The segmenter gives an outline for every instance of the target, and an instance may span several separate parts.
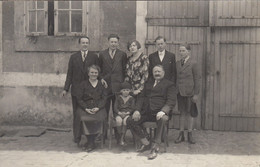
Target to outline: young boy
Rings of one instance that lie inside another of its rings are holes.
[[[126,123],[127,118],[132,114],[135,108],[135,99],[129,94],[131,91],[132,86],[129,83],[125,82],[121,84],[121,88],[120,93],[117,97],[116,95],[115,107],[114,105],[116,123],[117,127],[120,137],[120,143],[118,143],[122,146],[124,146],[126,145],[124,139],[127,128]]]

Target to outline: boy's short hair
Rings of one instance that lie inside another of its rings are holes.
[[[123,82],[122,84],[121,82],[120,89],[120,90],[125,89],[130,89],[131,91],[132,87],[131,84],[130,84],[127,82]]]
[[[183,43],[179,45],[182,46],[186,48],[186,49],[190,51],[191,49],[191,48],[190,44],[186,43]]]

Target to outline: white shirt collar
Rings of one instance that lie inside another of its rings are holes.
[[[158,51],[158,54],[161,55],[165,55],[165,48],[162,52]]]
[[[85,51],[81,50],[81,55],[84,56],[84,53],[88,54],[88,50]]]

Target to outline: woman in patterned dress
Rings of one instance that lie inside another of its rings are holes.
[[[128,50],[133,54],[129,57],[127,64],[126,65],[126,76],[125,81],[131,84],[132,86],[132,91],[134,96],[138,95],[143,89],[144,87],[144,83],[147,81],[148,77],[148,73],[149,61],[148,56],[142,53],[140,44],[137,40],[133,40],[129,42],[128,42],[127,46]]]

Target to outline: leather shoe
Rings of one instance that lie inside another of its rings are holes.
[[[91,144],[87,147],[86,151],[88,152],[92,152],[95,148],[95,144]]]
[[[188,142],[191,144],[195,144],[195,142],[192,136],[192,132],[188,132]]]
[[[141,153],[145,151],[150,149],[150,145],[144,145],[144,144],[140,147],[141,148],[137,150],[137,152],[141,152]]]
[[[157,157],[157,153],[156,149],[152,149],[152,150],[148,156],[148,160],[152,160],[156,158]]]
[[[179,132],[179,136],[178,137],[175,141],[176,144],[183,142],[185,139],[184,135],[184,131],[180,131],[182,132]]]

